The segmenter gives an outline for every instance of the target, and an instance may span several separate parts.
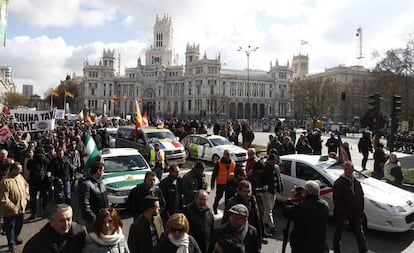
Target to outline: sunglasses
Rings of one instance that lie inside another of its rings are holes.
[[[172,228],[170,229],[171,233],[180,232],[178,233],[182,233],[186,230],[183,228]]]

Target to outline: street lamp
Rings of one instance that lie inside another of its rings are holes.
[[[248,118],[250,121],[252,117],[251,108],[252,110],[250,103],[250,77],[249,61],[249,57],[251,53],[259,49],[259,47],[253,47],[250,45],[246,48],[248,49],[245,49],[241,47],[238,48],[238,51],[243,52],[246,54],[247,58],[247,80],[248,98],[248,102],[249,114]]]

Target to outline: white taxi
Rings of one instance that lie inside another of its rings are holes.
[[[150,167],[142,155],[135,148],[105,148],[100,153],[100,161],[104,163],[104,169],[103,182],[106,187],[109,201],[113,206],[118,206],[126,203],[129,193],[136,185],[144,182],[144,178],[147,171],[150,171]]]
[[[364,192],[365,206],[364,210],[365,216],[364,224],[367,228],[377,230],[391,232],[401,232],[411,230],[414,226],[414,194],[410,192],[394,186],[383,181],[368,176],[358,171],[354,171],[354,176],[360,182]],[[334,208],[333,199],[332,187],[336,179],[343,173],[343,169],[334,159],[330,159],[325,156],[303,155],[297,154],[293,155],[280,156],[281,162],[280,166],[281,175],[284,186],[284,193],[286,198],[293,186],[299,186],[304,187],[307,180],[317,180],[321,186],[321,198],[328,202],[330,209],[331,216]]]
[[[227,139],[219,135],[194,134],[184,137],[182,141],[181,141],[185,148],[186,156],[192,158],[213,162],[215,165],[223,155],[224,150],[228,149],[231,153],[231,158],[238,164],[243,164],[247,159],[247,151],[244,149],[235,145]]]

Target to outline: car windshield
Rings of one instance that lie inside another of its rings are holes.
[[[105,157],[103,161],[104,163],[104,169],[105,173],[118,172],[147,169],[147,165],[145,161],[141,156],[137,155],[128,155],[124,156]]]
[[[232,144],[228,139],[224,138],[210,138],[209,140],[211,141],[214,146],[227,145],[232,145]]]
[[[171,132],[167,131],[163,131],[161,132],[148,132],[147,135],[149,143],[154,143],[158,142],[158,140],[162,139],[166,139],[171,141],[175,141],[176,139],[176,137]]]

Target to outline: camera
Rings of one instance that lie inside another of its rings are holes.
[[[295,197],[298,198],[302,197],[302,193],[304,189],[304,188],[299,186],[295,188]]]

